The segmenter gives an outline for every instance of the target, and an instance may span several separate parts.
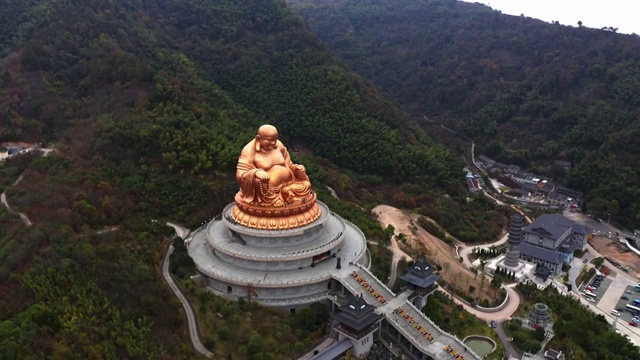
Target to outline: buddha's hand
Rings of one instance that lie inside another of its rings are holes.
[[[295,166],[295,171],[298,173],[304,173],[306,170],[304,166],[305,165],[297,164]]]
[[[256,178],[260,180],[262,182],[269,182],[269,180],[270,178],[268,173],[263,170],[260,170],[255,173]]]

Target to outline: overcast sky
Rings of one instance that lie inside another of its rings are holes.
[[[469,2],[476,2],[485,4],[496,10],[512,15],[518,15],[523,14],[528,17],[535,18],[548,22],[558,20],[561,24],[577,26],[578,21],[582,21],[583,26],[594,28],[611,27],[618,28],[618,33],[635,33],[640,35],[640,3],[636,0],[489,0],[463,0]]]

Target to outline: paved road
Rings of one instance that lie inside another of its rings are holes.
[[[508,341],[508,337],[504,329],[504,321],[497,321],[497,326],[495,330],[502,342],[505,348],[505,353],[506,357],[512,356],[518,358],[520,358],[522,354],[515,349],[510,341]]]
[[[390,241],[392,245],[388,248],[392,253],[392,259],[391,270],[389,278],[387,283],[387,287],[392,288],[395,284],[397,277],[397,273],[399,261],[403,259],[403,258],[408,261],[412,261],[413,260],[410,256],[400,249],[398,245],[394,235]]]
[[[578,258],[574,258],[571,263],[571,267],[568,274],[569,274],[569,280],[572,287],[572,291],[576,292],[577,294],[578,290],[578,286],[581,284],[576,284],[576,280],[579,275],[582,268],[584,264],[582,263],[582,259]],[[590,258],[590,256],[586,254],[585,253],[585,257]]]
[[[565,210],[563,213],[564,216],[575,222],[586,226],[596,231],[604,232],[605,233],[610,232],[615,235],[617,233],[623,236],[630,237],[634,237],[632,233],[619,229],[610,224],[606,222],[600,222],[592,218],[589,218],[587,215],[580,212],[573,212]]]
[[[187,236],[191,233],[191,230],[182,226],[171,222],[167,222],[166,225],[170,227],[174,228],[175,231],[177,236],[178,236],[184,240],[186,240]]]
[[[170,255],[174,250],[173,246],[170,245],[164,258],[162,266],[162,273],[165,280],[174,293],[182,303],[187,320],[189,338],[190,338],[192,345],[196,351],[205,356],[210,358],[213,357],[213,353],[206,348],[201,341],[196,317],[193,308],[182,292],[176,284],[171,276],[169,269],[169,263]]]

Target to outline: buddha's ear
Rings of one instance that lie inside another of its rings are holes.
[[[255,144],[256,144],[255,148],[257,152],[260,152],[261,151],[260,140],[260,136],[258,135],[256,135],[255,140]]]

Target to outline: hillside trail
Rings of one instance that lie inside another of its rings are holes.
[[[8,212],[14,215],[18,215],[26,226],[29,227],[33,225],[31,221],[26,214],[17,211],[11,207],[9,203],[5,192],[0,194],[0,202],[6,207]],[[47,157],[51,152],[56,151],[52,148],[32,148],[40,151],[44,157]],[[23,174],[21,174],[14,182],[11,186],[17,186],[23,179]]]
[[[400,233],[405,234],[411,234],[411,230],[407,226],[408,222],[404,213],[397,209],[387,205],[380,205],[375,207],[372,211],[377,217],[378,220],[385,229],[389,225],[394,226],[394,236],[391,237],[390,242],[390,246],[386,248],[391,251],[392,255],[391,271],[389,279],[387,279],[387,287],[394,287],[397,276],[397,268],[400,260],[412,261],[413,258],[400,249],[396,238]]]
[[[24,213],[16,211],[16,210],[11,207],[7,199],[6,193],[4,191],[0,196],[0,201],[6,208],[9,213],[15,215],[17,214],[25,224],[28,227],[32,226],[32,222],[30,220]],[[21,174],[12,185],[13,186],[14,186],[18,185],[21,180],[23,179],[23,175]]]

